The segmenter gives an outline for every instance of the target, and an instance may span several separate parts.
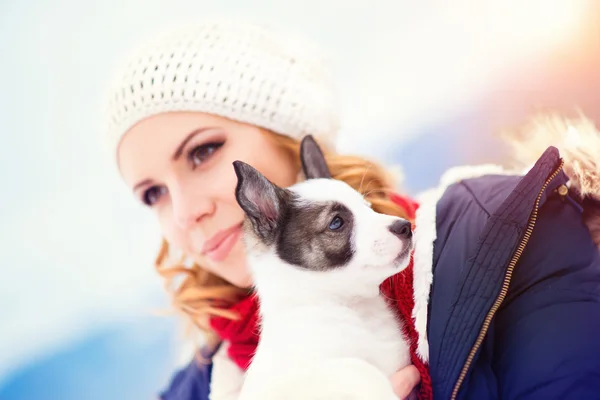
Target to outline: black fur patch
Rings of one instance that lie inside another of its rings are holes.
[[[277,236],[283,215],[286,209],[286,204],[289,200],[291,193],[285,189],[280,188],[275,185],[254,168],[249,165],[236,160],[233,164],[238,181],[235,192],[237,202],[244,211],[256,235],[267,244],[273,244]]]
[[[352,234],[354,227],[354,219],[351,211],[341,204],[333,202],[305,204],[301,204],[296,198],[288,202],[282,217],[277,242],[277,253],[280,258],[293,265],[306,269],[322,271],[340,267],[346,265],[354,255]],[[330,224],[336,216],[343,220],[342,226],[336,230],[330,230]]]
[[[301,142],[300,154],[302,167],[304,174],[307,179],[324,178],[330,178],[332,177],[322,151],[312,135],[306,135]]]

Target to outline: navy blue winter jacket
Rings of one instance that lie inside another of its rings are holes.
[[[600,399],[600,254],[582,220],[582,209],[570,195],[560,196],[568,179],[562,170],[558,151],[551,146],[525,177],[489,176],[466,180],[450,186],[437,204],[437,240],[434,247],[434,274],[430,303],[428,328],[431,375],[435,399],[510,399]]]
[[[209,400],[212,364],[200,364],[193,358],[187,366],[176,373],[172,379],[168,388],[161,394],[160,399],[165,400]]]
[[[436,205],[436,238],[433,249],[433,273],[427,321],[430,369],[435,399],[465,399],[474,400],[497,399],[547,400],[556,399],[600,399],[600,254],[582,220],[582,208],[566,191],[567,178],[562,169],[558,151],[551,146],[525,176],[489,175],[460,181],[448,187]],[[177,374],[163,396],[164,400],[207,400],[210,386],[210,367],[200,367],[193,363]]]

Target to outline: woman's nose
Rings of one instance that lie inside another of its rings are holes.
[[[171,190],[171,198],[173,210],[173,215],[175,222],[181,229],[186,230],[193,228],[204,217],[213,213],[214,209],[214,205],[208,196],[199,195],[194,193],[192,189],[183,186]]]

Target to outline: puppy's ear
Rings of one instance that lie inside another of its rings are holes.
[[[311,135],[307,135],[302,140],[300,148],[300,156],[304,174],[307,179],[324,178],[332,178],[321,149],[315,140]]]
[[[255,231],[261,238],[266,239],[273,238],[275,231],[277,228],[287,197],[287,191],[278,187],[272,183],[258,171],[250,165],[240,161],[234,161],[233,164],[238,180],[235,192],[237,201],[249,219]]]

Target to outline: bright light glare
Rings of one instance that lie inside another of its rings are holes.
[[[403,132],[402,140],[406,140],[424,122],[460,110],[495,84],[498,77],[502,77],[524,65],[531,65],[550,51],[573,46],[591,8],[590,0],[503,0],[480,2],[468,1],[453,2],[447,7],[439,9],[434,13],[429,10],[414,19],[414,23],[403,26],[380,26],[371,33],[371,45],[358,56],[357,78],[352,87],[359,95],[347,96],[348,110],[344,120],[348,128],[339,144],[341,149],[372,147],[373,138],[362,132],[378,132],[382,135],[392,132]]]
[[[517,42],[521,50],[544,47],[550,45],[554,46],[571,38],[576,32],[578,27],[583,21],[586,12],[589,8],[589,0],[504,0],[494,3],[488,10],[488,15],[491,19],[490,27],[496,30],[495,35],[506,44],[511,43],[507,39],[512,37]]]

